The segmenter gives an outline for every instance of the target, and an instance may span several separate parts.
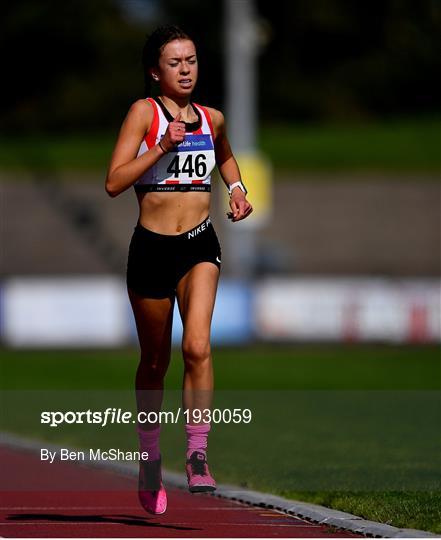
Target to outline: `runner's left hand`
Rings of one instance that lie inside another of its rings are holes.
[[[227,216],[232,222],[236,222],[245,218],[250,215],[253,210],[252,206],[247,200],[244,192],[238,188],[235,188],[231,196],[229,203],[232,211],[227,213]]]

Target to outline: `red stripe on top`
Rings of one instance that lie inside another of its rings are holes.
[[[208,123],[213,140],[214,142],[215,138],[214,131],[210,115],[207,109],[204,107],[200,105],[195,103],[196,106],[200,108],[203,112]],[[198,134],[199,134],[199,129],[198,132],[194,132]]]
[[[149,130],[146,134],[144,138],[148,148],[155,146],[159,127],[159,116],[156,104],[152,98],[146,98],[152,104],[154,114],[153,118],[152,123]]]
[[[202,184],[203,182],[203,180],[192,180],[191,183],[194,184]]]
[[[166,180],[166,182],[165,180],[166,184],[178,184],[181,182],[178,180]]]

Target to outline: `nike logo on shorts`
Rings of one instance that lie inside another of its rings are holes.
[[[220,263],[221,263],[221,261],[217,255],[216,257],[216,261]]]

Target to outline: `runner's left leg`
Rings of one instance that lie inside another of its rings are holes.
[[[213,372],[210,342],[210,330],[219,276],[219,268],[211,262],[201,262],[192,267],[179,281],[176,290],[176,294],[183,325],[183,333],[182,350],[184,362],[183,401],[183,407],[190,411],[189,421],[186,425],[187,441],[187,474],[191,491],[212,491],[215,487],[215,483],[209,472],[206,460],[207,439],[210,428],[210,423],[199,417],[199,411],[211,410],[213,389]]]

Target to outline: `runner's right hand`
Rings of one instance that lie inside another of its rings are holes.
[[[161,140],[161,144],[166,151],[168,152],[172,150],[174,146],[175,146],[183,141],[185,137],[185,123],[181,121],[181,112],[179,112],[173,120],[174,121],[170,122],[164,135]]]

